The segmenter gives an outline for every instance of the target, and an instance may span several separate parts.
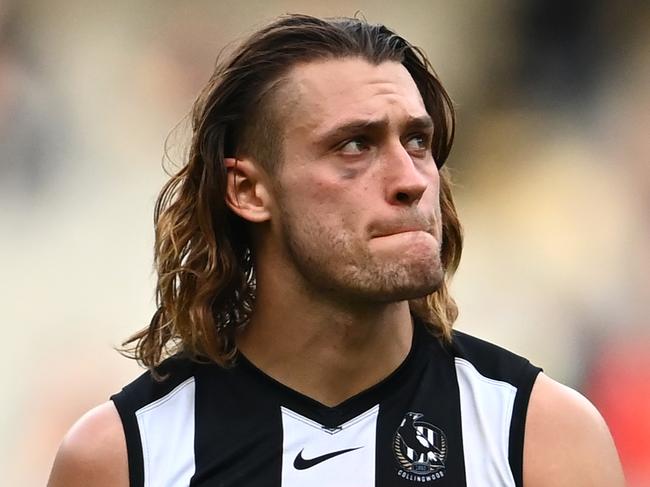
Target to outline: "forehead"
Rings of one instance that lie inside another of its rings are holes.
[[[353,119],[391,119],[402,117],[421,117],[427,114],[421,95],[410,74],[402,64],[390,61],[375,65],[359,58],[342,58],[307,63],[296,66],[288,75],[287,92],[292,100],[292,109],[286,120],[287,137],[291,137],[291,130],[326,130]]]

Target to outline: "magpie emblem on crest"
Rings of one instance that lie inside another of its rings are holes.
[[[394,454],[400,467],[399,475],[410,480],[434,480],[444,476],[445,462],[447,455],[447,440],[443,431],[435,426],[422,420],[422,413],[408,412],[404,417],[394,436],[393,445]]]

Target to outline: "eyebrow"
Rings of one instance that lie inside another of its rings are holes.
[[[330,130],[317,138],[321,141],[328,141],[337,140],[355,134],[366,132],[370,132],[379,133],[386,130],[389,124],[388,119],[384,118],[383,119],[371,120],[365,119],[349,121]],[[417,117],[409,117],[403,125],[403,128],[407,131],[412,131],[416,130],[429,131],[433,130],[434,126],[432,119],[429,115],[425,115]]]

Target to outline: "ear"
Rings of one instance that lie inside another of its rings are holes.
[[[272,201],[267,185],[266,175],[252,160],[248,159],[225,158],[224,161],[227,171],[226,203],[233,212],[242,218],[251,222],[257,223],[268,221],[271,216],[270,208]]]

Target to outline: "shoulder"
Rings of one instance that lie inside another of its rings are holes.
[[[50,476],[48,487],[117,487],[129,485],[127,452],[125,438],[120,418],[113,403],[109,401],[91,410],[79,419],[67,433],[58,450]]]
[[[469,366],[482,376],[492,379],[508,383],[517,388],[522,397],[528,396],[537,375],[542,370],[533,365],[525,358],[497,345],[459,331],[454,330],[451,345],[451,352],[457,364]]]
[[[196,364],[187,359],[178,357],[172,357],[163,362],[154,372],[147,371],[125,387],[108,401],[94,408],[81,417],[66,434],[58,450],[50,476],[48,487],[110,487],[128,486],[131,475],[140,473],[142,460],[138,450],[140,446],[136,412],[140,409],[147,406],[168,395],[191,379]]]
[[[625,485],[619,459],[611,435],[601,415],[587,399],[577,392],[551,379],[543,374],[539,374],[532,390],[527,414],[524,447],[524,486],[529,487],[561,487],[565,486],[614,487]]]

